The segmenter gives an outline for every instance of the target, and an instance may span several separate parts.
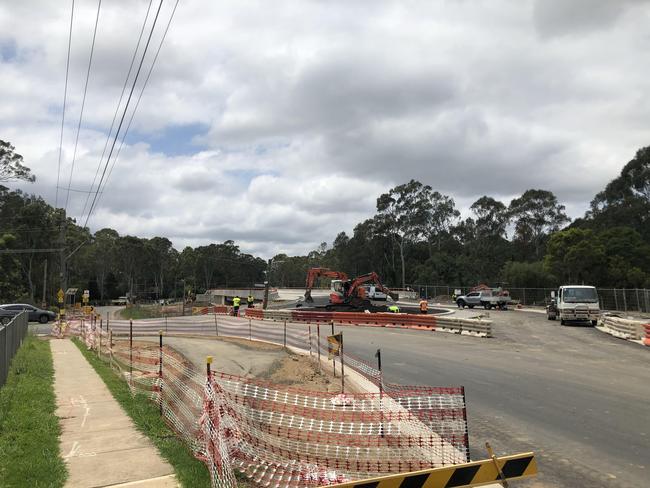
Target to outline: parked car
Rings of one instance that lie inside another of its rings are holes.
[[[50,311],[37,308],[37,307],[27,304],[5,304],[0,306],[0,316],[3,320],[8,317],[12,317],[23,311],[28,311],[28,321],[37,321],[44,324],[56,319],[56,314]]]

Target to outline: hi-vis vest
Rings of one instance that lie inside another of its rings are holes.
[[[254,297],[251,295],[249,295],[247,299],[248,304],[249,303],[253,303],[254,301]]]
[[[396,305],[392,305],[388,307],[388,310],[393,313],[399,313],[399,307]]]
[[[235,307],[239,307],[241,299],[239,297],[235,297],[234,299],[233,297],[233,304]]]

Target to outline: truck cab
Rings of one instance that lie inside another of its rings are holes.
[[[562,325],[566,325],[567,322],[590,322],[594,327],[600,315],[599,298],[595,287],[582,285],[563,285],[558,288],[558,290],[551,293],[551,301],[547,308],[547,320],[554,320],[559,318]]]

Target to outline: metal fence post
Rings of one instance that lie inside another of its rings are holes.
[[[163,332],[161,329],[159,332],[159,393],[160,397],[159,406],[160,415],[163,416]]]
[[[249,317],[249,341],[252,341],[252,321]]]
[[[309,338],[309,350],[310,358],[312,355],[312,333],[311,324],[308,324]]]
[[[319,372],[321,369],[321,359],[320,340],[320,324],[318,321],[317,326],[317,348],[318,362],[318,366]]]
[[[626,292],[626,289],[623,289],[623,297],[624,307],[624,311],[627,312]]]
[[[218,326],[217,315],[215,312],[214,316],[215,328],[215,333],[217,337],[219,336],[218,331]]]
[[[340,335],[341,339],[340,348],[341,370],[341,381],[342,391],[340,392],[344,393],[345,382],[344,367],[344,351],[343,338],[343,334],[341,331]]]
[[[132,320],[130,320],[129,333],[129,349],[130,355],[129,353],[130,358],[129,375],[130,383],[132,384],[133,357],[133,353],[132,355],[133,349],[132,347],[133,343],[133,327]]]
[[[285,349],[287,345],[287,323],[285,319],[284,321],[284,326],[283,343]]]
[[[109,352],[109,363],[112,369],[113,365],[113,351],[112,346],[113,348],[112,334],[112,330],[109,330],[108,334],[109,342],[108,350]]]

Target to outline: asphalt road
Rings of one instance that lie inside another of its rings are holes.
[[[514,311],[493,312],[495,339],[482,339],[445,333],[343,326],[346,349],[369,361],[374,361],[375,350],[380,347],[386,381],[408,384],[421,384],[439,386],[464,385],[466,390],[472,460],[486,458],[485,441],[489,441],[500,455],[533,450],[537,454],[541,475],[535,480],[518,482],[517,487],[630,487],[647,488],[650,484],[650,349],[609,336],[591,327],[577,326],[563,327],[539,314]]]

